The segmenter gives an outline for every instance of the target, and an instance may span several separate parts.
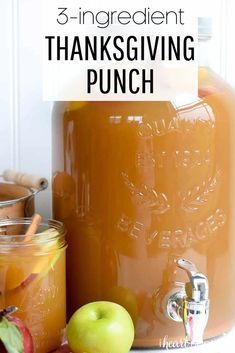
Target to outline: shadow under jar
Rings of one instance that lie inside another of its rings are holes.
[[[28,236],[24,236],[32,220],[22,218],[20,219],[9,219],[0,221],[0,308],[5,308],[12,305],[18,308],[16,315],[25,322],[31,333],[33,338],[35,353],[47,353],[57,348],[60,344],[62,339],[63,331],[66,325],[66,301],[65,278],[65,251],[66,247],[65,236],[65,229],[61,223],[51,220],[43,220],[39,227],[36,235]]]

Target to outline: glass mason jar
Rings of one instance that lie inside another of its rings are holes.
[[[162,346],[165,337],[174,342],[184,341],[185,329],[190,342],[201,343],[202,336],[207,339],[223,334],[235,326],[235,307],[234,303],[235,289],[235,248],[234,243],[235,221],[235,92],[204,62],[211,35],[202,37],[202,47],[201,64],[198,70],[199,91],[196,97],[181,96],[170,102],[81,102],[57,103],[54,108],[53,131],[53,201],[54,217],[64,222],[68,229],[68,256],[67,260],[68,290],[68,312],[70,316],[80,305],[97,300],[112,300],[126,307],[134,321],[136,333],[134,347],[149,347]],[[180,306],[178,312],[173,311],[175,303]],[[184,325],[177,323],[179,319],[184,320]],[[179,318],[181,312],[187,313],[184,317]],[[186,273],[191,277],[189,282]]]
[[[43,221],[39,226],[37,234],[26,238],[25,233],[32,220],[29,218],[21,218],[17,219],[4,219],[0,220],[0,308],[5,308],[12,305],[18,308],[16,315],[25,322],[31,333],[33,338],[35,353],[47,353],[57,348],[61,343],[63,331],[66,325],[66,306],[65,273],[65,251],[66,247],[65,236],[65,229],[62,223],[53,220]]]

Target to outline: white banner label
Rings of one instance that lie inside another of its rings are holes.
[[[83,101],[156,101],[171,100],[180,95],[197,95],[198,86],[197,77],[197,45],[198,29],[196,12],[191,2],[184,0],[164,0],[164,2],[136,0],[132,3],[121,0],[117,3],[113,1],[71,0],[44,0],[43,16],[44,22],[43,40],[44,94],[44,100]]]

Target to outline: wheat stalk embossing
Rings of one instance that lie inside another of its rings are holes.
[[[221,176],[221,171],[217,170],[214,176],[209,177],[207,181],[203,181],[201,185],[197,185],[190,190],[189,190],[184,193],[180,193],[180,197],[182,198],[181,205],[181,206],[184,211],[193,213],[197,211],[198,211],[199,208],[207,202],[210,195],[211,194],[216,190],[219,180]]]
[[[146,185],[143,185],[137,186],[132,182],[127,174],[123,172],[122,176],[124,183],[127,187],[136,203],[141,204],[153,209],[154,212],[158,214],[163,214],[169,210],[170,208],[167,197],[164,193],[156,191],[156,190]]]

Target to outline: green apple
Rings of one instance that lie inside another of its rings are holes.
[[[83,306],[75,312],[68,323],[67,332],[67,337],[69,346],[73,353],[128,353],[132,345],[134,338],[134,326],[131,318],[128,312],[120,305],[112,302],[104,301],[99,301],[87,304]]]

